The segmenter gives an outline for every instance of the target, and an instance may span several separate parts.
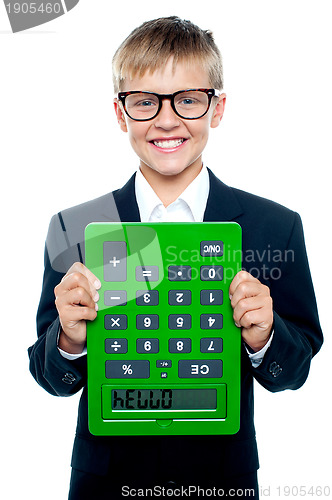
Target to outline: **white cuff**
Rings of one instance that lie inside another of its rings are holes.
[[[70,360],[75,360],[87,354],[87,348],[85,347],[82,352],[83,353],[75,354],[67,353],[58,347],[59,338],[60,334],[61,326],[59,328],[57,339],[57,346],[60,353],[65,359]]]
[[[259,351],[254,353],[250,353],[246,346],[245,347],[247,351],[250,360],[253,367],[256,368],[262,363],[265,354],[267,350],[270,346],[274,335],[274,331],[272,331],[271,335],[268,341],[264,347],[260,350]]]
[[[84,348],[82,353],[76,354],[74,354],[68,353],[62,350],[58,347],[58,349],[61,355],[66,359],[70,360],[74,360],[79,358],[87,354],[87,349],[86,347]]]

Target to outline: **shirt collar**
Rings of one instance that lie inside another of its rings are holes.
[[[139,209],[141,221],[145,222],[149,221],[151,215],[154,209],[158,206],[162,205],[161,201],[145,178],[142,173],[140,169],[136,172],[135,183],[135,190],[136,198]]]
[[[204,214],[209,193],[210,183],[207,169],[204,165],[199,174],[189,185],[185,190],[168,208],[180,200],[186,203],[192,213],[195,222],[199,222],[203,221]],[[149,221],[152,213],[157,206],[163,206],[161,201],[143,175],[139,168],[136,174],[135,181],[135,193],[140,213],[141,221]]]

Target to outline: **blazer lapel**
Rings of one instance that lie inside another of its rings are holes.
[[[231,188],[222,182],[214,175],[210,169],[208,170],[210,181],[210,189],[203,221],[217,222],[218,221],[231,221],[243,213],[243,210],[236,197],[232,188]]]
[[[222,182],[208,169],[210,184],[210,189],[203,221],[232,221],[244,212],[236,197],[232,188]],[[140,222],[140,216],[135,193],[135,177],[136,173],[134,173],[127,183],[119,190],[113,192],[114,198],[119,214],[120,220],[124,222]]]
[[[136,173],[134,173],[127,183],[120,189],[112,193],[119,213],[120,221],[125,222],[140,222],[140,217],[139,210],[136,199],[135,190],[135,179]]]

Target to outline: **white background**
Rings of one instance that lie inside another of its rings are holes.
[[[259,478],[264,497],[283,498],[282,486],[331,487],[331,373],[330,369],[331,341],[329,334],[328,311],[330,304],[330,235],[331,99],[331,3],[323,0],[252,0],[193,2],[188,0],[160,2],[154,0],[115,2],[108,0],[82,0],[73,10],[54,21],[25,32],[12,34],[4,6],[0,3],[0,64],[1,264],[1,422],[2,478],[0,484],[3,499],[61,500],[67,497],[72,445],[76,423],[78,395],[68,398],[54,398],[38,386],[29,373],[27,347],[36,341],[35,318],[42,282],[44,241],[51,216],[62,209],[93,198],[122,186],[135,170],[138,163],[125,135],[118,129],[113,110],[111,58],[118,45],[141,22],[161,16],[176,15],[189,19],[204,29],[211,29],[223,54],[227,105],[222,125],[212,133],[203,159],[225,183],[279,202],[300,213],[303,221],[307,247],[325,339],[324,347],[313,361],[309,379],[301,390],[272,394],[256,385],[256,425],[261,465]]]

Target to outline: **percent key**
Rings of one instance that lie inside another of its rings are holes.
[[[147,360],[106,360],[106,378],[111,379],[145,379],[150,377],[150,362]]]

